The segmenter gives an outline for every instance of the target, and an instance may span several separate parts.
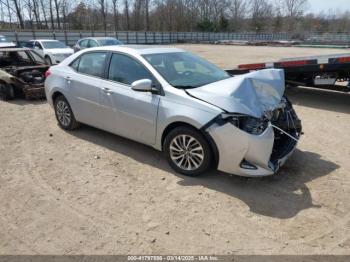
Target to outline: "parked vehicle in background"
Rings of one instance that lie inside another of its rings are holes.
[[[41,98],[45,97],[44,85],[45,77],[45,73],[49,67],[41,56],[33,50],[26,48],[4,48],[0,50],[0,97],[5,100],[8,100],[23,96],[27,99],[36,98]]]
[[[88,37],[90,38],[85,38],[78,40],[78,42],[73,47],[75,52],[77,52],[84,49],[89,48],[103,46],[109,46],[118,45],[122,45],[123,43],[115,38],[109,37]]]
[[[284,93],[285,88],[283,70],[273,69],[254,72],[241,76],[233,77],[225,71],[201,58],[177,48],[168,48],[137,46],[115,46],[89,49],[76,54],[56,66],[50,67],[45,84],[46,94],[48,101],[54,109],[60,127],[67,130],[76,129],[81,122],[151,146],[164,152],[171,167],[178,172],[186,175],[195,176],[207,171],[210,167],[215,166],[221,171],[244,176],[265,176],[275,174],[295,149],[301,133],[301,123]]]
[[[29,47],[29,42],[27,41],[17,41],[16,47],[23,48],[29,48],[28,45]]]
[[[16,45],[16,44],[7,40],[5,36],[1,35],[0,36],[0,48],[2,48],[15,47]]]
[[[57,40],[43,40],[37,39],[35,40],[30,40],[26,45],[26,47],[34,49],[40,54],[44,57],[45,61],[50,65],[59,63],[74,53],[74,50],[63,43]]]

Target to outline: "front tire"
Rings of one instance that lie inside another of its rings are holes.
[[[189,176],[197,176],[202,174],[209,170],[211,165],[212,155],[211,149],[209,144],[201,133],[195,129],[189,127],[183,126],[176,128],[169,133],[165,139],[163,149],[170,166],[177,172]]]
[[[76,120],[72,110],[68,102],[65,97],[62,95],[55,99],[54,104],[56,118],[60,127],[65,130],[73,130],[78,128],[79,124]]]

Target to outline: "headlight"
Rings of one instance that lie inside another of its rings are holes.
[[[222,114],[222,119],[226,122],[228,122],[248,133],[254,135],[259,135],[263,133],[266,129],[268,127],[269,121],[268,119],[264,118],[257,118],[245,115],[239,114]]]

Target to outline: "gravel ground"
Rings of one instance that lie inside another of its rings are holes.
[[[199,178],[189,178],[176,174],[170,169],[160,153],[148,147],[90,127],[85,126],[74,132],[64,132],[58,127],[52,110],[45,101],[30,102],[21,100],[0,103],[0,254],[332,254],[350,254],[350,98],[348,94],[302,88],[294,88],[287,91],[303,123],[305,133],[296,152],[276,176],[260,179],[247,179],[214,171]],[[257,62],[287,57],[342,52],[338,50],[287,48],[217,46],[203,45],[184,45],[180,47],[193,51],[227,69],[240,63]]]

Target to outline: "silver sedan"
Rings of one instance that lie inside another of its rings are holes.
[[[243,176],[265,176],[275,174],[295,149],[301,133],[301,123],[287,98],[284,95],[284,75],[282,70],[271,69],[254,72],[239,76],[233,76],[205,60],[181,49],[144,46],[112,46],[87,49],[73,55],[58,65],[51,67],[46,74],[45,90],[49,102],[54,109],[59,126],[66,130],[76,129],[82,123],[93,126],[153,147],[164,152],[171,167],[176,171],[183,174],[193,176],[199,175],[214,167],[222,171]]]

